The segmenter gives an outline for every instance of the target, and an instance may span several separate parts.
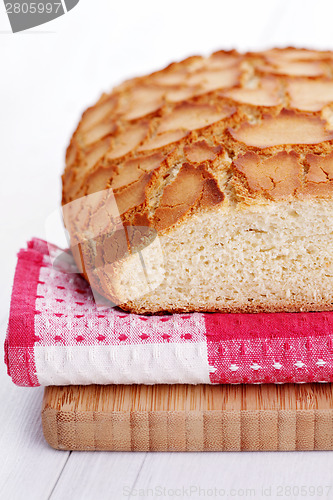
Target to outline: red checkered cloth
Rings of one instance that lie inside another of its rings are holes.
[[[78,384],[189,383],[248,383],[333,382],[333,312],[236,314],[200,313],[148,316],[126,313],[117,308],[96,306],[90,286],[80,275],[66,272],[51,264],[60,249],[39,239],[34,239],[19,253],[13,288],[7,337],[5,343],[5,359],[9,374],[17,385],[26,386]]]

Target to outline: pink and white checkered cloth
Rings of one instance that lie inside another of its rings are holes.
[[[97,307],[89,285],[80,275],[63,272],[52,265],[53,257],[59,249],[39,239],[34,239],[28,243],[28,249],[20,250],[14,281],[7,337],[5,343],[5,359],[9,374],[17,385],[26,386],[79,384],[99,384],[212,383],[246,383],[333,382],[333,312],[240,314],[201,313],[148,316],[127,313],[115,308]]]

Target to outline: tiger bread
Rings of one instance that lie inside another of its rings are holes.
[[[63,182],[63,200],[64,218],[76,262],[94,290],[125,310],[137,313],[208,311],[234,312],[321,311],[333,309],[333,52],[286,48],[255,53],[217,52],[208,57],[192,57],[147,76],[132,79],[117,87],[84,113],[68,147]]]

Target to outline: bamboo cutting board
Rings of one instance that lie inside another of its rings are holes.
[[[333,450],[333,384],[268,385],[137,385],[50,386],[45,389],[42,412],[43,431],[47,442],[56,449],[69,450],[167,451],[315,450]]]

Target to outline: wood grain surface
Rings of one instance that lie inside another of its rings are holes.
[[[45,388],[42,411],[42,419],[44,435],[48,443],[56,449],[69,450],[168,451],[314,450],[333,450],[333,393],[332,384],[293,384],[277,385],[155,385],[151,386],[137,385],[52,386]]]

